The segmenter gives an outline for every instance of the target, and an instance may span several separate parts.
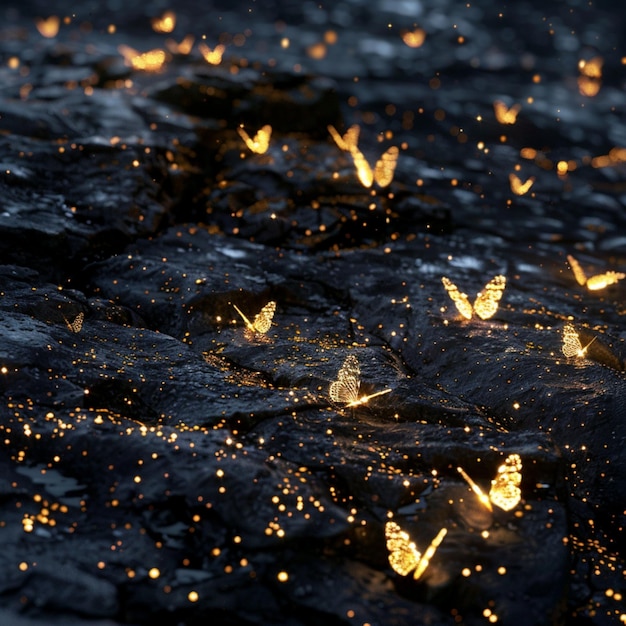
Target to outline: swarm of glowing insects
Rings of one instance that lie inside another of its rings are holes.
[[[242,126],[236,129],[246,145],[253,153],[259,154],[263,154],[268,151],[272,131],[272,127],[269,125],[265,125],[251,138]]]
[[[621,272],[611,271],[587,277],[584,271],[577,260],[572,256],[568,254],[567,258],[575,278],[579,285],[585,286],[592,291],[602,289],[609,285],[617,283],[620,280],[626,278],[626,274]]]
[[[456,467],[458,471],[468,483],[477,496],[479,500],[489,511],[493,511],[493,505],[497,506],[503,510],[508,511],[514,508],[519,502],[521,498],[521,492],[520,488],[521,480],[522,462],[519,454],[511,454],[506,458],[504,463],[498,467],[496,476],[491,482],[491,488],[487,495],[461,467]]]
[[[597,337],[595,337],[587,344],[583,347],[578,333],[575,329],[573,325],[568,323],[563,326],[563,338],[562,351],[565,356],[569,358],[573,357],[584,358],[589,347]]]
[[[372,398],[391,392],[392,390],[388,388],[372,394],[366,395],[360,395],[360,369],[357,357],[353,355],[348,355],[338,373],[337,379],[331,383],[329,390],[329,395],[332,401],[338,403],[343,404],[347,407],[354,407],[366,404]]]
[[[496,313],[498,306],[506,285],[506,277],[503,275],[497,275],[486,284],[482,291],[478,293],[473,305],[466,294],[461,292],[446,276],[442,277],[442,282],[448,294],[463,317],[467,319],[471,319],[474,313],[483,320],[489,319]]]
[[[388,552],[389,563],[393,570],[400,575],[405,576],[413,572],[413,579],[418,580],[426,570],[433,556],[447,533],[447,528],[442,528],[431,542],[423,554],[418,551],[416,546],[407,533],[394,521],[387,521],[385,528],[386,545]]]
[[[242,318],[248,331],[262,335],[267,333],[271,326],[276,307],[276,301],[270,301],[263,307],[259,313],[255,316],[252,322],[234,303],[233,306],[238,313]]]

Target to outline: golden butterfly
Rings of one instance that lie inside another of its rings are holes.
[[[597,337],[594,337],[587,345],[583,347],[578,333],[575,329],[573,325],[568,323],[563,326],[563,339],[562,352],[567,357],[573,357],[584,358],[589,347]]]
[[[259,154],[263,154],[268,151],[272,131],[272,127],[269,125],[265,125],[251,138],[243,127],[237,127],[238,132],[247,146],[253,153]]]
[[[535,179],[534,177],[530,177],[524,182],[515,174],[511,173],[509,176],[509,181],[511,190],[514,194],[519,195],[525,195],[530,189],[534,183]]]
[[[354,407],[366,404],[371,399],[378,396],[386,394],[392,391],[390,388],[368,395],[360,395],[360,369],[357,357],[353,355],[348,355],[338,373],[337,380],[333,381],[329,388],[329,395],[332,401],[338,403],[345,404],[346,407]]]
[[[478,497],[480,502],[490,511],[493,511],[492,504],[506,511],[513,509],[519,503],[521,496],[521,489],[520,491],[522,464],[521,457],[517,454],[511,454],[506,458],[504,463],[498,467],[496,476],[491,482],[491,486],[489,494],[485,494],[482,490],[461,467],[457,467],[458,471],[468,483]]]
[[[46,19],[40,18],[35,19],[35,24],[37,29],[42,36],[48,38],[53,38],[58,34],[61,22],[60,17],[53,15]]]
[[[349,127],[343,136],[331,125],[326,126],[329,132],[339,149],[343,151],[350,152],[354,149],[357,149],[360,132],[360,127],[356,124]]]
[[[585,286],[590,290],[597,290],[602,289],[609,285],[617,283],[620,280],[626,278],[626,274],[621,272],[609,271],[589,277],[588,278],[577,260],[572,255],[567,255],[567,259],[574,274],[575,279],[580,285]]]
[[[416,28],[412,31],[408,31],[406,30],[401,32],[401,37],[403,41],[408,47],[413,48],[418,48],[423,45],[427,34],[426,31],[420,28]]]
[[[271,326],[273,317],[276,309],[276,301],[270,301],[263,307],[259,313],[255,316],[253,321],[250,321],[246,315],[234,304],[232,305],[245,322],[247,330],[254,333],[261,334],[267,333]]]
[[[498,100],[493,103],[494,112],[496,118],[499,123],[504,124],[511,125],[516,123],[517,116],[522,107],[518,104],[514,104],[509,109],[504,102]]]
[[[412,541],[407,533],[394,521],[386,521],[385,530],[386,546],[388,550],[388,557],[389,563],[393,570],[404,577],[412,572],[415,580],[419,579],[427,568],[433,556],[447,533],[447,529],[445,527],[441,529],[425,551],[423,555],[417,550],[416,544]]]
[[[357,173],[359,180],[364,187],[370,188],[375,181],[379,187],[383,188],[391,184],[393,180],[396,167],[399,155],[399,150],[397,146],[392,146],[382,154],[381,158],[377,161],[373,170],[362,153],[358,148],[354,148],[350,151]]]
[[[83,325],[84,319],[84,314],[81,310],[74,319],[71,323],[65,316],[63,316],[65,321],[66,325],[71,332],[78,333],[81,331]]]
[[[496,313],[506,285],[506,277],[503,275],[497,275],[487,283],[481,292],[478,293],[473,305],[470,302],[467,294],[461,292],[445,275],[441,280],[448,294],[463,317],[467,319],[471,319],[474,313],[483,320],[489,319]]]
[[[204,43],[198,44],[198,49],[206,62],[212,65],[219,65],[222,60],[224,52],[226,48],[223,44],[216,45],[214,49],[212,49]],[[247,145],[249,145],[247,140],[243,138]],[[264,126],[266,130],[269,126]],[[270,132],[271,134],[271,127],[269,127]],[[254,152],[253,148],[249,148]],[[269,136],[268,138],[268,145],[269,143]]]

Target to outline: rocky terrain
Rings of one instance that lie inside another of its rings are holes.
[[[0,623],[5,626],[233,625],[606,625],[626,622],[626,400],[626,229],[625,18],[606,3],[445,3],[344,1],[337,3],[150,3],[122,8],[119,3],[26,1],[0,7],[0,309],[0,540]],[[440,543],[425,557],[427,546],[445,528]]]

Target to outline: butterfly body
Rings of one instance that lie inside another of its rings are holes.
[[[517,454],[511,454],[506,458],[504,463],[499,466],[495,477],[491,482],[489,494],[485,494],[483,490],[477,485],[461,467],[457,467],[457,470],[468,483],[478,497],[480,501],[489,511],[493,511],[493,505],[497,506],[503,510],[508,511],[514,508],[519,502],[521,498],[521,488],[520,490],[522,464],[521,457]]]
[[[577,282],[582,286],[586,286],[589,290],[593,291],[605,288],[606,286],[617,283],[620,280],[626,278],[626,274],[621,272],[609,271],[589,277],[587,276],[579,263],[573,256],[567,254],[567,259]]]
[[[388,557],[389,563],[393,570],[400,575],[405,576],[413,572],[413,578],[416,580],[420,578],[428,566],[435,552],[447,533],[447,529],[443,527],[429,545],[423,555],[417,549],[416,544],[412,541],[407,533],[394,521],[386,521],[385,530],[386,546],[388,550]]]
[[[255,317],[253,321],[250,321],[246,315],[233,303],[233,306],[242,318],[248,330],[254,333],[261,334],[267,333],[271,326],[273,317],[276,309],[276,301],[271,301],[267,303]]]
[[[473,305],[466,294],[460,291],[457,286],[450,281],[446,276],[442,277],[442,282],[448,294],[455,304],[458,311],[467,319],[471,319],[474,313],[483,320],[489,319],[496,313],[498,306],[506,285],[506,277],[503,275],[497,275],[487,283],[481,292],[479,292]]]

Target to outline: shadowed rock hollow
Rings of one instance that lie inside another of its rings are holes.
[[[240,5],[220,2],[201,8],[189,1],[123,10],[97,3],[51,5],[33,0],[1,8],[0,191],[0,429],[2,436],[0,496],[0,623],[12,626],[218,623],[235,625],[610,624],[626,620],[623,531],[626,499],[624,307],[626,255],[623,17],[604,5],[526,3],[500,10],[487,3],[369,3]],[[257,154],[245,144],[241,128],[252,138],[265,125],[272,126],[268,150]],[[440,529],[448,531],[417,581],[411,573]],[[387,543],[384,526],[392,518],[407,535]],[[375,183],[364,187],[355,167],[365,159]],[[406,576],[397,571],[395,549],[413,561]],[[175,11],[172,33],[153,20]],[[460,467],[483,490],[482,500],[458,471]],[[336,128],[347,145],[334,142],[327,127]],[[221,43],[223,58],[204,58]],[[499,119],[499,101],[513,118]],[[576,260],[586,277],[576,280]]]

